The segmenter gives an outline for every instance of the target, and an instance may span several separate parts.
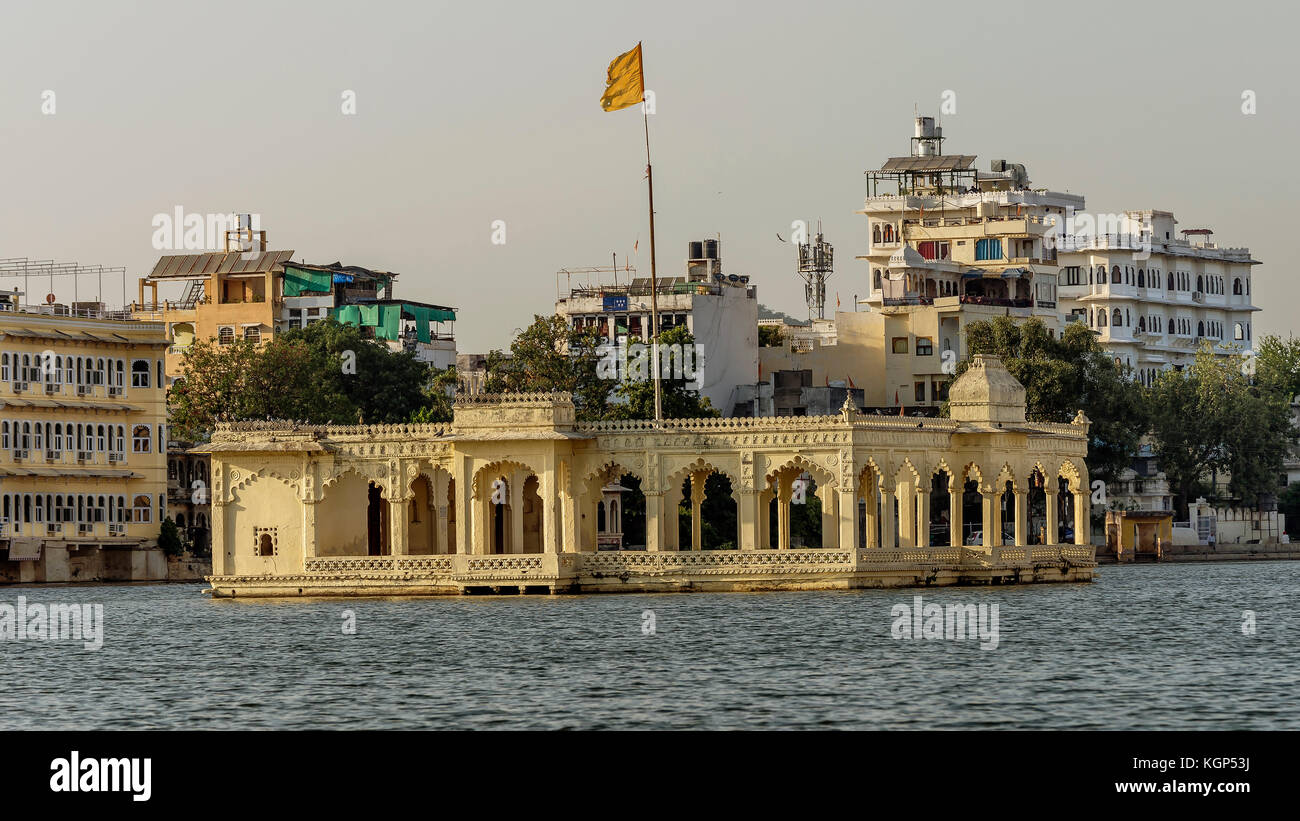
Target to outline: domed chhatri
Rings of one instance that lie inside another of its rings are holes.
[[[1000,357],[989,354],[975,354],[969,369],[953,382],[949,391],[950,417],[955,421],[977,424],[999,426],[1009,424],[1023,425],[1026,421],[1026,391],[1019,381],[1007,370]]]

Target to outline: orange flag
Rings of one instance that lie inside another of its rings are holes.
[[[607,71],[607,87],[601,99],[601,106],[604,111],[617,111],[643,102],[645,92],[642,65],[642,51],[640,42],[635,48],[616,57],[610,64]]]

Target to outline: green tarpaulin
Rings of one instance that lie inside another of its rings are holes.
[[[296,297],[305,292],[330,292],[332,284],[332,275],[329,271],[323,272],[300,269],[285,264],[284,284],[283,295],[287,297]]]
[[[375,338],[395,341],[400,339],[401,333],[403,311],[415,321],[418,341],[425,343],[431,342],[430,323],[436,321],[455,321],[455,311],[445,309],[431,308],[406,304],[394,305],[382,305],[365,304],[343,306],[334,310],[333,315],[341,323],[375,328]]]
[[[336,319],[342,324],[360,325],[360,313],[359,306],[355,305],[346,305],[338,308],[333,312]]]
[[[396,341],[400,339],[402,306],[398,305],[379,306],[379,321],[376,330],[376,337],[383,339]]]

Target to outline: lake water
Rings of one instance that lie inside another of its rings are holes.
[[[106,641],[98,651],[71,641],[0,641],[0,687],[6,695],[0,729],[617,728],[927,728],[1300,729],[1300,621],[1296,598],[1300,561],[1103,567],[1096,584],[885,591],[258,601],[208,599],[197,585],[0,587],[0,602],[102,603]],[[891,638],[893,604],[911,604],[918,593],[930,604],[998,604],[998,649],[982,650],[978,640],[911,640]],[[1255,613],[1255,635],[1243,635],[1244,610]],[[644,611],[654,611],[654,635],[643,633]],[[355,634],[342,631],[348,609],[355,615]]]

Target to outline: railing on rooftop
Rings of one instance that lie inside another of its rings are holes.
[[[100,319],[122,321],[135,319],[130,310],[80,307],[75,309],[63,304],[49,304],[37,305],[21,304],[15,307],[12,303],[0,302],[0,312],[7,313],[22,313],[49,316],[90,319]]]

